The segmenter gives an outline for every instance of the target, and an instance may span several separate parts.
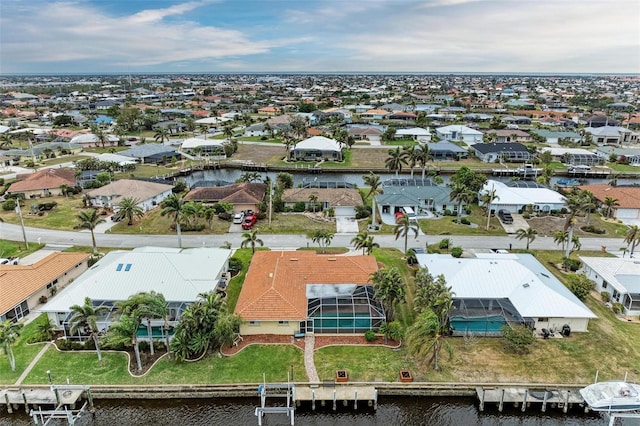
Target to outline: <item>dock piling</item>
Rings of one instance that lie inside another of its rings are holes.
[[[14,413],[13,412],[12,406],[11,406],[8,393],[6,393],[4,394],[7,407],[7,412],[10,414]]]
[[[336,402],[336,391],[334,388],[333,393],[333,410],[335,411],[337,409]]]
[[[355,390],[354,393],[354,409],[357,410],[357,406],[358,400],[357,390]]]
[[[24,402],[25,408],[25,413],[29,414],[29,409],[26,395],[23,389],[21,387],[20,391]]]
[[[501,391],[501,395],[499,403],[499,407],[498,408],[499,412],[501,412],[503,411],[504,401],[505,390],[504,387]]]
[[[528,389],[526,389],[524,393],[524,396],[521,409],[522,412],[525,412],[527,405],[527,401]]]
[[[549,392],[545,390],[543,398],[542,408],[541,410],[543,413],[546,412],[546,408],[548,395]]]
[[[485,391],[484,387],[482,387],[481,393],[481,397],[479,407],[479,411],[482,412],[484,411],[485,392]]]

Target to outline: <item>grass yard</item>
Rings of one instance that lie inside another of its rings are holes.
[[[177,162],[176,166],[151,165],[151,164],[137,164],[135,170],[128,172],[114,174],[116,179],[128,179],[133,177],[142,178],[152,178],[157,176],[161,176],[174,173],[180,169]]]
[[[157,208],[147,213],[143,218],[134,221],[133,225],[129,226],[126,220],[121,221],[111,228],[109,232],[116,234],[161,234],[165,235],[172,234],[176,234],[175,230],[171,228],[173,218],[169,216],[161,216],[162,208]],[[223,234],[228,232],[231,222],[224,221],[214,217],[212,224],[212,230],[207,222],[199,221],[206,226],[202,231],[186,232],[181,232],[186,235],[199,234]]]
[[[9,241],[5,240],[0,240],[0,258],[7,258],[13,256],[21,258],[26,256],[44,247],[44,244],[30,243],[28,250],[24,248],[24,244],[20,242]]]
[[[473,225],[456,224],[456,216],[445,216],[438,219],[426,219],[418,221],[423,232],[429,235],[507,235],[497,217],[492,217],[490,224],[489,231],[486,230],[487,217],[483,209],[477,206],[471,206],[472,211],[471,215],[465,216]]]
[[[245,249],[237,249],[233,256],[241,261],[243,266],[241,271],[236,276],[232,278],[226,289],[227,293],[227,306],[232,313],[235,309],[235,307],[240,293],[252,258],[252,253],[250,247]]]
[[[312,218],[304,214],[296,213],[281,213],[273,215],[271,225],[268,224],[268,219],[266,218],[257,222],[256,227],[260,234],[310,234],[318,230],[335,232],[336,226],[334,221],[326,220],[319,215],[318,218]]]
[[[415,364],[405,349],[396,350],[384,347],[350,346],[329,346],[316,350],[314,358],[320,380],[335,380],[336,370],[347,370],[350,381],[387,381],[391,382],[399,380],[399,370],[408,368],[412,373],[417,372]],[[419,376],[414,375],[414,380],[420,380]]]
[[[127,358],[125,354],[119,353],[103,352],[103,361],[98,361],[96,352],[60,352],[53,348],[49,349],[26,378],[25,383],[48,383],[46,370],[50,370],[54,381],[60,383],[69,379],[72,384],[193,384],[220,383],[260,383],[265,372],[267,381],[286,381],[288,373],[293,365],[296,380],[307,380],[304,368],[302,351],[292,346],[261,345],[248,347],[233,357],[220,358],[214,354],[207,356],[204,360],[191,363],[179,363],[165,358],[158,362],[146,376],[139,378],[131,377],[127,370]]]
[[[25,226],[72,231],[77,223],[75,216],[83,209],[82,200],[82,196],[79,194],[74,196],[64,197],[60,196],[52,197],[29,199],[25,200],[25,205],[21,207]],[[59,203],[55,208],[41,216],[30,214],[32,204],[36,204],[46,202],[54,202]],[[6,211],[2,210],[0,213],[0,219],[12,224],[20,224],[19,219],[17,214],[13,211]]]
[[[13,384],[23,372],[41,349],[44,343],[32,344],[25,343],[38,331],[38,325],[44,321],[46,316],[42,315],[21,329],[21,335],[16,343],[12,347],[16,362],[16,372],[12,372],[8,358],[4,351],[0,351],[0,384]]]

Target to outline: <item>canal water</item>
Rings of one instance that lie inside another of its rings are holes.
[[[548,409],[546,413],[540,413],[540,406],[532,406],[524,413],[513,407],[506,407],[502,414],[495,406],[487,405],[485,412],[479,412],[473,398],[442,398],[416,397],[410,398],[380,397],[378,409],[374,410],[361,404],[356,412],[352,407],[346,408],[339,404],[335,413],[329,404],[314,411],[304,406],[297,409],[295,415],[295,425],[327,426],[332,425],[367,426],[371,425],[400,426],[427,425],[434,426],[475,425],[519,425],[523,426],[608,425],[608,419],[597,413],[585,414],[577,407],[564,414],[558,409]],[[201,399],[137,401],[107,400],[97,400],[95,418],[88,414],[77,421],[76,426],[148,425],[153,426],[173,425],[186,426],[203,426],[208,425],[241,426],[258,424],[254,412],[260,400],[256,398],[222,398],[206,400]],[[29,417],[22,412],[9,415],[0,408],[0,426],[24,426],[32,424]],[[290,424],[286,415],[265,415],[262,425],[269,426]],[[616,425],[639,425],[636,418],[634,423],[617,421]]]

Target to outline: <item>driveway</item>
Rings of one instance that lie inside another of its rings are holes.
[[[358,223],[355,218],[355,209],[352,207],[335,207],[336,229],[336,233],[341,234],[357,234],[359,231]]]
[[[509,234],[515,234],[518,229],[523,229],[527,230],[530,227],[528,223],[521,214],[512,213],[513,223],[511,224],[504,224],[501,219],[500,222],[505,230]]]

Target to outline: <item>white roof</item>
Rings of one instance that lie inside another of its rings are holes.
[[[167,302],[191,302],[196,300],[198,294],[211,291],[216,288],[220,274],[223,270],[232,250],[217,248],[204,248],[182,249],[158,247],[144,247],[128,251],[112,251],[51,299],[41,310],[45,312],[67,312],[73,304],[83,304],[86,297],[96,300],[112,301],[125,300],[130,296],[139,292],[155,291],[163,294]]]
[[[85,144],[98,143],[99,141],[98,136],[92,133],[88,133],[84,134],[80,134],[73,137],[69,142],[76,144]],[[107,135],[107,142],[118,142],[118,137],[113,135]]]
[[[10,127],[2,125],[0,125],[0,133],[4,133],[9,131],[10,129]]]
[[[475,258],[455,258],[450,255],[426,254],[416,254],[420,266],[427,268],[432,275],[437,276],[443,274],[456,299],[474,299],[507,298],[523,317],[586,318],[597,318],[589,309],[530,254],[490,254],[477,254]]]
[[[461,125],[450,125],[437,128],[436,131],[442,134],[456,132],[463,134],[478,135],[482,135],[483,133],[469,127]]]
[[[566,200],[564,196],[554,191],[547,188],[528,188],[510,187],[501,181],[488,180],[480,191],[480,195],[495,189],[496,194],[499,198],[492,203],[493,206],[508,205],[524,205],[535,204],[539,205],[546,204],[566,204]]]
[[[216,118],[218,117],[206,117],[208,118],[204,118],[196,120],[195,123],[200,124],[218,124],[224,122],[231,121],[231,119],[226,117]]]
[[[591,151],[580,148],[574,148],[552,147],[542,148],[541,151],[544,152],[550,152],[552,156],[562,156],[563,154],[586,155],[596,155]]]
[[[295,145],[295,149],[315,149],[323,151],[341,151],[340,146],[336,140],[321,136],[314,136],[307,139],[303,140],[299,142]]]
[[[580,260],[582,261],[606,282],[611,285],[619,292],[624,294],[628,293],[632,293],[636,294],[640,293],[640,259],[628,258],[583,257],[579,256]]]
[[[104,153],[95,157],[97,160],[105,162],[115,162],[122,166],[128,164],[136,164],[137,162],[130,157],[120,155],[111,153]]]
[[[400,129],[396,131],[396,135],[400,135],[400,136],[404,135],[419,136],[429,136],[431,135],[429,131],[429,130],[423,128],[417,127],[413,127],[415,128],[405,129]]]
[[[217,146],[222,147],[223,145],[220,140],[212,139],[192,138],[188,138],[183,141],[181,145],[181,149],[189,149],[198,147],[203,146]]]

